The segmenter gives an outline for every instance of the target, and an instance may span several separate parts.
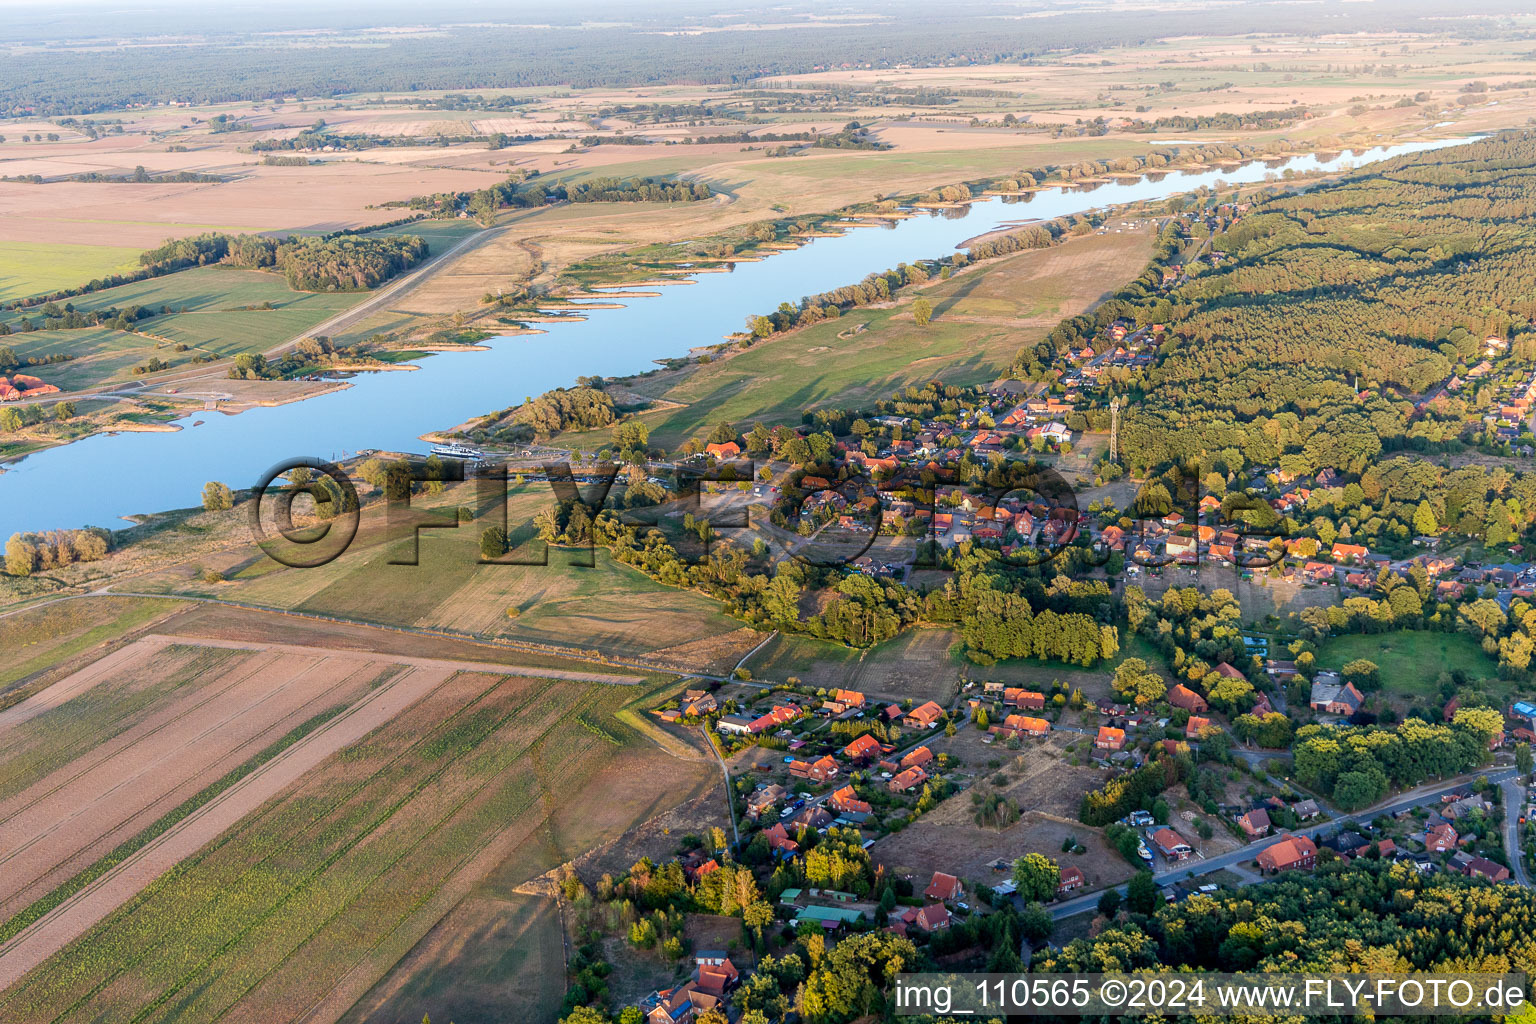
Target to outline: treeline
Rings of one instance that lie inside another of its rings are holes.
[[[449,217],[464,212],[488,225],[500,209],[535,208],[557,201],[580,202],[684,202],[706,200],[713,196],[713,190],[705,183],[672,182],[662,178],[631,178],[601,177],[574,184],[546,183],[538,180],[538,171],[524,175],[514,174],[496,185],[470,192],[439,193],[386,204],[426,211],[432,216]]]
[[[193,104],[381,93],[487,90],[556,85],[573,88],[622,85],[754,83],[764,76],[804,74],[824,67],[967,66],[1026,60],[1061,49],[1141,46],[1149,39],[1184,35],[1247,34],[1252,20],[1244,11],[1117,11],[1043,19],[1025,35],[1002,31],[985,20],[957,19],[951,10],[912,10],[901,17],[864,25],[820,25],[815,33],[767,29],[701,34],[671,31],[689,25],[685,14],[659,9],[639,13],[625,8],[623,27],[447,25],[432,33],[384,38],[370,47],[297,48],[271,39],[272,18],[249,22],[249,37],[235,31],[200,46],[140,45],[109,48],[49,46],[20,51],[0,70],[0,111],[40,117],[91,113],[175,100]],[[1441,23],[1422,21],[1428,6],[1370,12],[1350,5],[1330,14],[1330,27],[1342,33],[1366,30],[1439,32]],[[168,37],[186,29],[175,19],[118,19],[90,18],[90,29],[138,39],[159,29]],[[899,106],[923,106],[946,95],[931,88],[922,91],[868,90],[874,103],[884,94]],[[1275,32],[1315,30],[1315,21],[1298,12],[1275,16],[1265,27]],[[42,38],[59,40],[59,27],[50,24]],[[572,60],[575,33],[580,39],[580,61]],[[1477,34],[1479,26],[1463,25],[1458,34]]]
[[[1159,117],[1151,120],[1134,119],[1125,127],[1128,131],[1145,133],[1166,130],[1178,131],[1221,130],[1258,130],[1288,127],[1307,116],[1309,109],[1302,104],[1285,108],[1256,111],[1228,112],[1200,115],[1176,115]]]
[[[1260,885],[1203,894],[1112,920],[1092,937],[1073,940],[1060,949],[1043,948],[1032,962],[1032,970],[1046,973],[1151,970],[1330,972],[1347,963],[1380,963],[1394,971],[1436,973],[1506,970],[1506,965],[1536,955],[1536,895],[1524,887],[1492,884],[1446,872],[1422,876],[1410,866],[1367,855],[1349,862],[1335,861],[1324,847],[1317,872],[1291,872]]]
[[[1079,819],[1090,826],[1101,827],[1118,821],[1135,810],[1151,810],[1160,793],[1184,779],[1190,767],[1187,759],[1171,756],[1162,756],[1132,771],[1121,774],[1108,781],[1102,788],[1084,794],[1079,809]]]
[[[79,562],[96,561],[105,557],[110,547],[110,533],[99,527],[69,530],[56,530],[39,533],[15,533],[8,540],[5,551],[6,572],[12,576],[25,577],[37,571],[46,571]]]
[[[1043,225],[1033,225],[990,239],[978,242],[967,251],[936,259],[902,264],[892,269],[866,276],[862,281],[803,298],[796,304],[786,302],[770,313],[747,317],[747,328],[751,339],[759,339],[840,316],[848,310],[889,301],[904,287],[925,283],[935,275],[946,275],[977,260],[989,259],[1029,249],[1048,247],[1063,234],[1063,224],[1054,221]],[[970,191],[962,186],[949,186],[934,197],[935,201],[953,201],[970,195]],[[952,196],[944,194],[948,189],[956,189]]]
[[[183,171],[171,173],[151,174],[140,164],[131,174],[115,175],[94,171],[81,173],[68,177],[68,181],[84,183],[133,183],[137,184],[156,183],[220,183],[230,180],[222,176],[189,171]]]
[[[290,287],[304,291],[350,291],[371,289],[419,263],[429,255],[429,245],[419,236],[338,235],[323,237],[305,236],[286,239],[274,239],[261,236],[210,233],[171,241],[140,256],[140,263],[156,274],[216,263],[251,269],[273,269],[283,274]]]

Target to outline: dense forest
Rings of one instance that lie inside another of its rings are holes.
[[[1536,238],[1536,136],[1521,132],[1447,151],[1397,158],[1335,185],[1276,196],[1211,237],[1210,248],[1226,256],[1216,268],[1203,268],[1167,294],[1152,288],[1111,301],[1103,313],[1170,324],[1158,361],[1141,385],[1121,439],[1130,466],[1153,467],[1214,454],[1230,470],[1279,462],[1288,472],[1311,473],[1327,467],[1360,474],[1386,450],[1425,450],[1458,433],[1467,407],[1460,398],[1420,409],[1413,401],[1476,361],[1485,336],[1507,339],[1516,353],[1532,347],[1531,317],[1536,314]]]
[[[1180,966],[1213,971],[1490,971],[1521,970],[1536,957],[1536,898],[1528,888],[1492,885],[1446,872],[1423,878],[1408,865],[1364,857],[1351,863],[1333,862],[1325,854],[1317,873],[1293,873],[1259,886],[1199,895],[1144,913],[1125,913],[1091,938],[1074,940],[1060,950],[1044,949],[1034,959],[1032,969],[1047,972],[1110,972],[1162,966]]]
[[[648,85],[678,82],[733,83],[839,65],[971,65],[1026,60],[1057,52],[1139,45],[1170,36],[1239,35],[1252,31],[1254,15],[1241,4],[1202,10],[1108,10],[1016,22],[986,1],[934,6],[872,2],[866,7],[883,13],[856,24],[820,23],[814,31],[760,29],[761,17],[745,10],[730,15],[727,32],[678,32],[705,12],[684,8],[613,7],[586,20],[574,11],[540,10],[540,26],[487,24],[484,10],[467,6],[453,19],[454,5],[394,11],[401,24],[443,23],[436,33],[371,34],[355,46],[347,35],[327,34],[314,43],[290,32],[274,43],[270,34],[284,27],[376,26],[392,15],[388,8],[340,12],[301,9],[209,12],[205,46],[153,45],[157,31],[180,39],[197,30],[183,18],[136,10],[129,19],[104,11],[73,26],[54,19],[16,19],[8,28],[48,42],[110,33],[109,39],[145,37],[149,45],[19,48],[0,63],[0,113],[82,114],[175,100],[192,104],[334,95],[361,92],[483,89],[562,85],[575,87]],[[1430,3],[1419,0],[1384,6],[1329,1],[1315,9],[1264,9],[1265,30],[1312,32],[1323,17],[1333,32],[1443,30]],[[1520,38],[1522,30],[1491,20],[1458,25],[1460,35],[1498,32],[1505,38]],[[1483,9],[1520,11],[1514,0],[1490,0]]]

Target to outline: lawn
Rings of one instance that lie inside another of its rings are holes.
[[[78,285],[115,272],[124,272],[138,267],[139,252],[137,248],[97,245],[0,241],[0,301],[11,301]]]
[[[1320,645],[1316,657],[1317,668],[1337,670],[1352,659],[1365,658],[1379,665],[1384,692],[1418,697],[1436,694],[1440,673],[1460,668],[1473,679],[1494,680],[1497,676],[1497,665],[1483,650],[1476,639],[1466,634],[1423,631],[1402,631],[1382,634],[1352,635],[1328,639]]]

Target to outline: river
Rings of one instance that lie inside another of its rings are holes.
[[[543,325],[548,333],[488,339],[489,351],[433,354],[417,371],[361,373],[349,389],[278,407],[250,409],[234,415],[199,410],[176,422],[179,432],[105,434],[26,456],[0,475],[0,538],[19,531],[92,525],[120,528],[123,516],[196,505],[205,482],[218,479],[236,488],[251,486],[275,463],[296,455],[335,460],[364,449],[426,452],[420,435],[573,383],[580,375],[625,376],[651,369],[659,358],[680,356],[743,328],[746,317],[906,262],[945,255],[963,240],[1025,218],[1045,219],[1130,202],[1159,199],[1220,181],[1251,184],[1278,170],[1326,171],[1469,141],[1445,139],[1358,150],[1325,160],[1309,155],[1249,163],[1237,169],[1176,172],[1076,189],[1035,192],[1026,203],[996,198],[896,222],[889,228],[857,228],[725,273],[698,274],[693,284],[661,288],[661,297],[626,299],[624,309],[591,310],[584,322]]]

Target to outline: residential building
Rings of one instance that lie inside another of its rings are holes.
[[[841,788],[832,793],[827,802],[834,810],[847,813],[870,814],[872,809],[870,804],[857,798],[857,793],[850,784]]]
[[[1166,698],[1171,705],[1188,711],[1192,713],[1204,713],[1208,708],[1207,703],[1203,697],[1182,683],[1178,683],[1168,690]]]
[[[878,757],[881,751],[881,746],[878,740],[872,735],[867,733],[858,737],[843,748],[842,753],[845,758],[856,763],[866,761]]]
[[[1256,860],[1261,870],[1270,873],[1299,868],[1312,868],[1316,862],[1316,847],[1312,840],[1304,836],[1292,836],[1268,847],[1257,855]]]
[[[838,767],[836,761],[829,755],[825,755],[812,762],[794,760],[789,767],[791,776],[819,783],[825,783],[838,774]]]
[[[1269,834],[1271,823],[1267,811],[1261,808],[1251,810],[1237,819],[1239,824],[1246,836],[1251,839],[1262,837]]]
[[[928,701],[912,709],[905,716],[905,722],[910,726],[918,728],[935,728],[945,712],[942,707],[932,701]]]
[[[932,900],[945,901],[958,900],[963,894],[963,888],[959,879],[955,876],[940,872],[935,872],[928,887],[924,891],[925,898]]]
[[[1172,861],[1181,861],[1192,855],[1193,850],[1172,828],[1164,827],[1156,830],[1150,837],[1154,846],[1165,859]]]
[[[1125,745],[1125,733],[1123,729],[1106,726],[1100,726],[1094,744],[1096,748],[1101,750],[1118,751]]]
[[[902,793],[922,785],[928,778],[927,774],[921,767],[913,767],[900,772],[888,784],[888,790],[897,793]]]

